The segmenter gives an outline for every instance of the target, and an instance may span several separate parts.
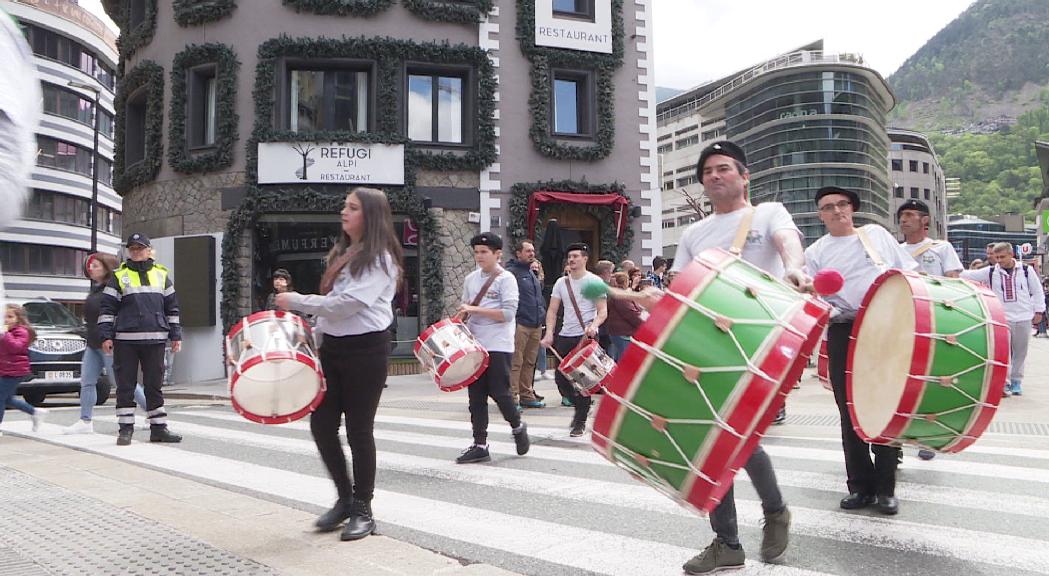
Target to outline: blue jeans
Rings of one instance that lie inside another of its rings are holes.
[[[611,357],[618,363],[620,360],[630,342],[630,336],[610,336],[611,340],[611,346],[609,352]]]
[[[0,376],[0,423],[2,423],[4,414],[5,407],[14,408],[31,415],[35,413],[35,408],[23,400],[15,395],[18,385],[26,378],[23,376]]]
[[[113,365],[113,356],[104,354],[100,349],[87,347],[84,352],[81,369],[81,388],[80,392],[81,420],[88,421],[92,419],[93,408],[97,400],[97,384],[103,368],[107,371],[107,378],[111,386],[115,389]],[[135,391],[135,401],[144,411],[146,404],[143,389],[141,385],[137,385]]]
[[[545,373],[547,369],[547,358],[548,350],[540,346],[537,354],[536,365],[536,369],[541,373]]]

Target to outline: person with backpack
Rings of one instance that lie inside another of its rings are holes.
[[[997,263],[984,269],[963,271],[960,277],[988,285],[1003,305],[1010,332],[1010,360],[1009,379],[1003,392],[1003,397],[1023,395],[1021,386],[1032,326],[1038,326],[1046,312],[1045,294],[1037,273],[1026,264],[1016,262],[1013,247],[1009,242],[1001,242],[994,245],[992,254]]]

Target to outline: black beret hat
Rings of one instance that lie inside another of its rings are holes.
[[[921,201],[916,199],[909,199],[899,206],[896,212],[897,220],[904,209],[905,210],[914,210],[927,215],[931,213],[930,212],[928,205]]]
[[[503,241],[498,235],[491,232],[484,232],[473,237],[470,241],[470,246],[486,246],[493,251],[503,249]]]
[[[743,149],[737,145],[727,140],[713,143],[705,148],[701,153],[697,165],[697,174],[701,180],[705,163],[708,158],[713,155],[722,155],[730,157],[738,161],[746,167],[746,155]]]
[[[582,251],[585,255],[589,255],[590,250],[588,245],[580,242],[575,242],[577,243],[572,243],[567,246],[565,252],[566,253],[573,251]]]
[[[827,195],[836,194],[847,196],[852,204],[854,211],[859,211],[860,207],[860,200],[859,196],[856,192],[835,186],[824,186],[817,191],[815,201],[818,205],[821,198]]]

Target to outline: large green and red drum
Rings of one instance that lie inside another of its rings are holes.
[[[828,320],[829,306],[795,291],[790,286],[722,249],[704,251],[677,276],[665,296],[651,309],[649,318],[640,326],[611,377],[596,414],[592,437],[593,447],[604,456],[688,508],[705,513],[716,507],[780,408],[793,384],[797,382]]]
[[[1009,362],[1009,330],[1001,303],[988,288],[965,280],[930,276],[890,269],[879,277],[865,296],[851,333],[847,367],[847,389],[849,410],[857,434],[867,442],[892,445],[915,445],[941,452],[958,452],[975,442],[988,427],[1001,399]]]

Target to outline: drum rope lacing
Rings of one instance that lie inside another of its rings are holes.
[[[724,316],[681,294],[668,291],[667,295],[713,321],[723,333],[728,335],[739,354],[747,361],[745,366],[722,366],[702,369],[688,364],[646,343],[631,337],[631,343],[679,371],[686,380],[694,386],[713,415],[713,419],[665,419],[607,389],[605,394],[652,424],[653,428],[659,431],[673,447],[682,461],[687,462],[687,466],[662,459],[657,455],[642,455],[594,430],[593,435],[599,437],[611,447],[630,456],[634,462],[619,459],[620,463],[652,483],[662,492],[676,500],[681,500],[679,491],[652,469],[653,464],[690,472],[707,483],[715,486],[719,483],[698,469],[667,429],[671,424],[688,425],[714,425],[740,440],[746,439],[746,435],[734,429],[717,411],[700,382],[700,373],[719,373],[736,372],[749,373],[770,382],[779,382],[761,370],[750,358],[737,337],[731,330],[732,325],[754,325],[778,327],[803,339],[805,335],[784,319],[796,314],[798,306],[787,307],[783,318],[779,317],[767,300],[781,300],[795,304],[794,299],[732,278],[726,271],[725,266],[700,258],[700,263],[717,273],[718,278],[750,295],[773,320],[729,320]],[[766,339],[771,338],[776,334],[771,334]]]
[[[987,313],[983,290],[975,292],[960,291],[946,283],[938,282],[939,286],[953,291],[961,297],[954,299],[933,298],[926,296],[914,296],[915,301],[925,301],[934,305],[938,304],[967,316],[978,323],[953,334],[929,333],[916,333],[915,337],[923,337],[944,342],[949,345],[958,347],[983,362],[952,374],[940,376],[908,374],[908,378],[937,384],[956,391],[972,403],[940,412],[924,413],[912,413],[896,412],[898,416],[914,420],[922,420],[944,429],[947,433],[935,436],[923,437],[924,440],[974,440],[978,437],[967,434],[962,430],[957,430],[939,419],[940,417],[975,408],[995,408],[995,405],[976,398],[958,386],[959,378],[964,375],[988,367],[1007,367],[1008,363],[1000,362],[978,353],[960,341],[958,337],[971,332],[990,327],[1008,328],[1004,324],[985,318],[956,305],[960,301],[974,299],[983,311]],[[936,450],[917,439],[906,438],[904,442]],[[993,338],[993,330],[988,330],[988,336]],[[993,346],[989,341],[988,350],[992,350]]]

